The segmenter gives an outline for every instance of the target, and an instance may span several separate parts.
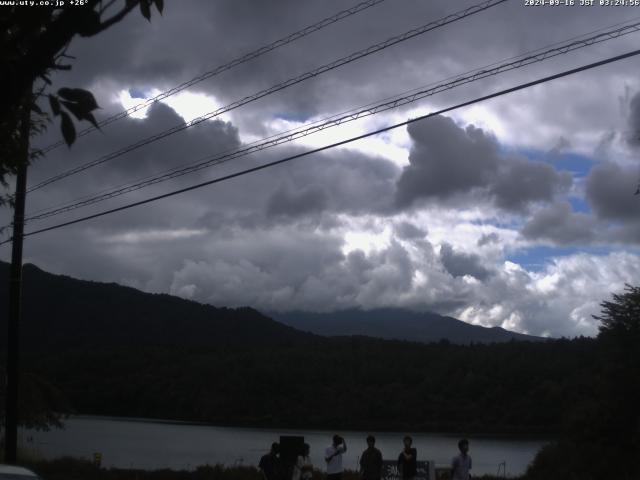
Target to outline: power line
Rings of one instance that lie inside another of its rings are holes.
[[[605,36],[611,34],[611,39],[633,32],[626,29],[632,28],[636,32],[633,23],[639,21],[640,17],[636,17],[628,20],[603,27],[554,43],[480,67],[475,68],[459,74],[448,77],[439,81],[440,83],[449,81],[500,65],[502,63],[542,53],[552,48],[564,45],[572,41],[587,42],[592,39],[586,37],[595,34],[604,32]],[[47,212],[53,209],[72,204],[98,195],[134,185],[139,182],[151,179],[161,174],[170,172],[199,163],[202,159],[195,162],[191,162],[155,174],[149,175],[115,186],[105,188],[94,193],[84,195],[72,200],[68,200],[46,208],[41,208],[31,212],[32,217],[42,212]],[[251,146],[274,138],[280,135],[291,133],[338,118],[341,116],[374,106],[378,103],[397,99],[399,95],[394,95],[357,107],[352,108],[330,116],[281,132],[247,144],[245,146]],[[426,85],[403,92],[402,95],[408,95],[438,84],[438,82],[432,82]],[[218,156],[236,151],[234,149],[218,152]],[[615,27],[620,27],[617,31],[606,31]],[[608,38],[594,41],[593,43],[608,40]]]
[[[319,67],[231,103],[216,110],[205,114],[189,122],[184,122],[157,134],[153,135],[92,161],[51,177],[31,187],[26,191],[31,192],[45,186],[116,158],[149,144],[218,116],[264,97],[325,73],[415,37],[501,4],[509,0],[486,0],[480,3],[403,33]]]
[[[640,16],[628,20],[603,27],[557,42],[514,56],[466,71],[466,72],[448,77],[439,81],[441,83],[458,79],[463,76],[467,76],[482,70],[487,70],[506,62],[538,54],[544,54],[549,50],[555,47],[569,47],[568,42],[583,42],[584,46],[619,37],[637,31],[637,25],[633,22],[639,22]],[[205,157],[205,158],[140,178],[114,186],[108,187],[93,193],[35,210],[30,213],[32,219],[41,212],[46,212],[63,207],[69,206],[75,203],[117,190],[135,185],[140,182],[152,179],[165,173],[170,173],[182,168],[196,164],[214,157]],[[354,113],[382,102],[398,99],[398,94],[343,111],[339,113],[272,135],[244,145],[247,147],[273,139],[278,136],[298,131],[336,119],[347,114]],[[438,82],[432,82],[426,85],[403,92],[402,95],[409,95],[438,84]],[[225,151],[217,152],[217,157],[237,150],[230,149]],[[596,38],[609,35],[611,38]],[[588,38],[589,35],[600,34],[594,37]],[[0,227],[1,231],[8,226]],[[617,30],[610,30],[618,26]]]
[[[406,105],[456,87],[536,63],[583,48],[628,34],[640,31],[640,22],[604,32],[594,36],[578,40],[545,50],[538,50],[533,55],[526,55],[516,60],[477,70],[469,74],[462,74],[451,81],[419,90],[413,90],[410,94],[395,98],[376,104],[371,104],[358,110],[348,112],[279,135],[275,135],[236,150],[230,150],[200,159],[185,166],[173,168],[152,176],[148,176],[141,180],[110,189],[70,202],[58,207],[41,210],[26,217],[27,221],[44,219],[126,194],[159,183],[207,168],[275,146],[293,141],[320,131]]]
[[[54,230],[139,206],[218,183],[281,164],[363,139],[458,109],[551,81],[560,78],[629,58],[640,55],[640,48],[630,52],[578,67],[502,90],[427,114],[417,117],[328,145],[290,156],[278,160],[203,182],[170,192],[101,212],[26,233],[22,236],[26,237]],[[10,242],[11,238],[0,243],[0,245]]]
[[[99,127],[103,127],[116,121],[129,116],[134,113],[184,90],[205,80],[218,75],[239,65],[254,59],[276,49],[291,43],[322,29],[330,25],[385,1],[387,0],[366,0],[348,9],[344,10],[273,42],[232,60],[225,64],[216,67],[177,86],[163,92],[136,105],[111,116],[97,123]],[[42,153],[46,153],[66,144],[62,139],[42,149]],[[97,130],[94,126],[90,126],[78,132],[76,137],[81,137]]]

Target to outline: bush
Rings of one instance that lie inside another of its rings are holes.
[[[636,459],[629,455],[628,451],[621,450],[611,446],[593,443],[582,442],[560,441],[543,447],[530,466],[525,476],[525,480],[637,480],[637,468],[633,464]]]

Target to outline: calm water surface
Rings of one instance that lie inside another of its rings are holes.
[[[218,463],[228,465],[256,465],[271,443],[281,435],[303,435],[311,447],[311,458],[317,466],[321,466],[324,449],[329,445],[332,432],[308,430],[275,430],[208,426],[166,422],[79,416],[70,418],[65,423],[65,429],[46,432],[21,432],[21,439],[25,448],[48,458],[67,456],[92,458],[94,451],[103,455],[103,466],[112,467],[151,469],[167,468],[180,469],[192,469],[199,465]],[[476,436],[470,438],[475,475],[496,474],[499,463],[506,462],[507,475],[520,475],[546,441],[507,437]],[[457,437],[444,434],[412,433],[420,460],[435,460],[437,464],[447,464],[457,452]],[[349,449],[344,457],[345,468],[355,469],[361,452],[366,446],[365,439],[368,432],[340,432],[346,440]],[[375,433],[377,444],[386,459],[395,459],[401,449],[403,433]]]

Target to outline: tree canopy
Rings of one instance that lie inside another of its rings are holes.
[[[527,480],[603,479],[607,478],[626,479],[640,478],[640,464],[632,453],[640,451],[640,352],[640,287],[627,285],[624,292],[612,294],[612,299],[601,303],[602,313],[593,317],[601,322],[597,341],[597,348],[593,353],[596,361],[589,390],[571,408],[571,421],[567,423],[563,436],[559,441],[543,449],[534,462],[527,476]]]
[[[162,13],[164,0],[83,0],[83,5],[75,6],[66,5],[28,8],[23,5],[5,6],[0,9],[0,56],[3,60],[3,66],[0,70],[0,135],[0,184],[7,186],[7,178],[16,173],[19,165],[25,160],[24,146],[28,136],[42,132],[54,116],[59,118],[62,135],[68,146],[75,142],[76,134],[73,118],[77,121],[87,121],[98,126],[92,111],[99,107],[91,92],[80,88],[62,88],[54,92],[50,92],[51,76],[56,71],[71,70],[73,57],[67,55],[67,50],[74,37],[91,37],[99,34],[120,21],[137,7],[145,18],[150,19],[153,5]],[[40,152],[31,149],[28,154],[28,162],[40,156]],[[45,101],[49,107],[43,108]],[[0,199],[0,204],[8,199]]]

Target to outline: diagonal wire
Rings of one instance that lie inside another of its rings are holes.
[[[143,205],[215,184],[282,164],[304,157],[376,135],[461,108],[525,89],[557,79],[640,55],[640,48],[629,52],[558,73],[508,88],[424,115],[417,117],[337,142],[247,169],[200,183],[135,202],[115,208],[29,232],[22,236],[26,237],[58,229]],[[0,243],[2,245],[11,242],[12,237]]]
[[[402,42],[491,8],[509,0],[487,0],[462,10],[383,41],[297,76],[231,103],[216,110],[203,115],[189,122],[184,122],[159,133],[146,138],[89,162],[51,177],[29,188],[26,192],[31,192],[45,186],[116,158],[149,144],[189,128],[264,97],[325,73],[362,58],[373,54]]]
[[[520,68],[599,43],[640,31],[640,22],[606,31],[594,36],[574,41],[526,56],[519,59],[458,76],[454,80],[417,91],[413,91],[409,94],[363,108],[278,135],[272,136],[239,149],[229,151],[206,157],[186,166],[176,167],[156,175],[95,195],[86,197],[60,207],[46,210],[41,213],[36,212],[28,216],[25,220],[30,221],[44,219],[103,201],[159,183],[207,168],[275,146],[301,138],[326,129],[413,103],[421,99],[482,79]]]
[[[366,0],[348,9],[339,12],[318,22],[286,36],[239,57],[191,79],[142,102],[107,118],[98,123],[99,128],[129,116],[134,113],[184,90],[205,80],[218,75],[239,65],[254,59],[276,49],[291,43],[322,29],[330,25],[385,1],[387,0]],[[41,149],[41,153],[47,153],[65,144],[63,139]],[[77,132],[77,137],[81,137],[97,130],[95,127],[91,126]]]
[[[424,86],[405,91],[402,95],[408,95],[438,84],[472,74],[481,70],[486,70],[507,62],[540,53],[555,47],[567,44],[572,41],[581,40],[589,41],[588,37],[598,33],[613,34],[615,38],[632,32],[625,32],[630,27],[634,27],[633,23],[640,21],[640,16],[635,18],[613,24],[551,44],[477,68],[472,69],[461,74],[451,76],[436,82],[432,82]],[[161,174],[171,172],[200,161],[184,164],[159,173],[149,175],[114,186],[108,187],[93,193],[84,195],[72,200],[68,200],[45,208],[41,208],[31,212],[32,216],[36,214],[83,200],[117,189],[123,188],[155,177]],[[364,108],[373,106],[382,102],[396,99],[399,95],[394,95],[357,107],[352,108],[330,116],[287,130],[253,142],[248,142],[245,146],[253,145],[274,138],[279,135],[289,133],[328,121]],[[217,155],[234,152],[230,149],[218,153]],[[614,33],[614,27],[620,27],[620,34]]]

